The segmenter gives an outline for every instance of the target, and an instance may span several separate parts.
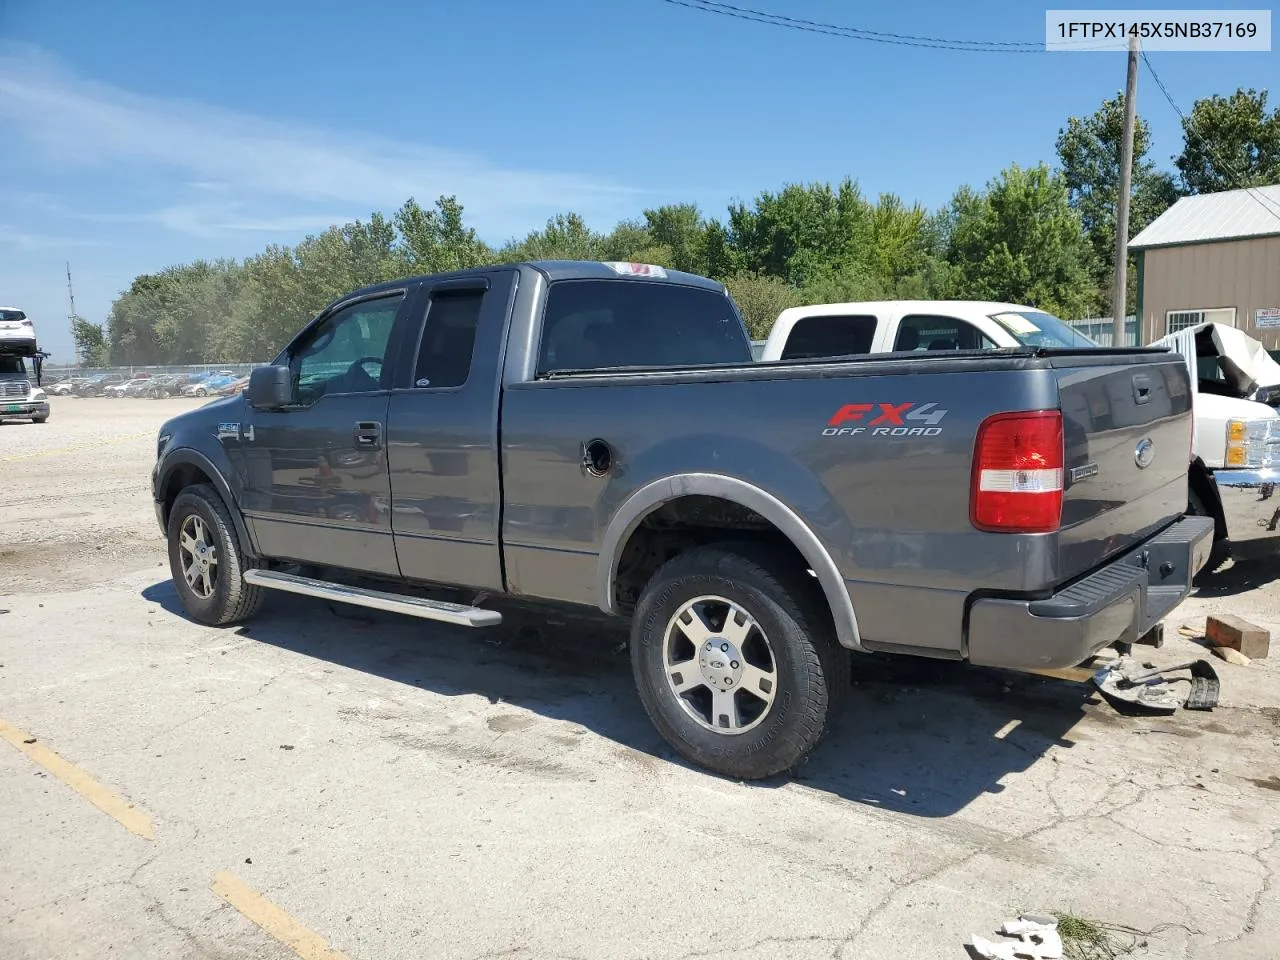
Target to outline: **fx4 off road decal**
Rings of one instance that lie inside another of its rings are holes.
[[[941,434],[943,428],[939,425],[949,412],[933,402],[920,404],[914,402],[896,403],[857,403],[844,405],[835,412],[822,432],[824,436],[853,436],[860,435],[894,437],[936,436]]]

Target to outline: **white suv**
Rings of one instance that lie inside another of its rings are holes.
[[[32,356],[37,352],[36,336],[32,322],[21,309],[10,307],[0,307],[0,351],[9,355]]]

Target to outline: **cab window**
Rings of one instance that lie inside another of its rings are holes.
[[[345,307],[322,319],[292,351],[289,364],[292,376],[295,402],[310,405],[325,396],[376,392],[384,388],[383,365],[396,315],[403,299],[402,293],[392,296],[362,301]]]
[[[548,294],[539,353],[538,373],[633,367],[650,367],[752,362],[750,342],[733,302],[722,292],[680,284],[623,280],[568,280],[551,283]]]
[[[871,350],[876,330],[877,320],[876,316],[860,315],[832,315],[828,316],[810,316],[799,319],[792,328],[781,355],[782,360],[869,354]]]
[[[996,349],[997,345],[970,323],[953,317],[926,315],[908,315],[901,320],[893,349],[899,352],[929,351],[967,351]]]

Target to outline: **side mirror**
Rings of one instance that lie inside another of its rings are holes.
[[[285,406],[292,402],[292,391],[291,370],[286,366],[272,365],[258,368],[251,371],[249,382],[244,392],[246,399],[253,407],[261,409],[273,409]]]

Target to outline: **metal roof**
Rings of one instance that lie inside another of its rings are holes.
[[[1192,243],[1280,235],[1280,184],[1189,196],[1179,200],[1129,242],[1129,250]]]

